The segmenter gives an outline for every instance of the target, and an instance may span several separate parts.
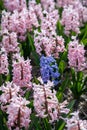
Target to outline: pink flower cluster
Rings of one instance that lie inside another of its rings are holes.
[[[18,95],[20,89],[21,88],[12,82],[7,82],[1,86],[0,89],[3,93],[2,94],[0,97],[0,102],[1,100],[2,104],[10,103],[10,102],[13,97]]]
[[[61,113],[66,113],[66,115],[69,111],[70,110],[66,108],[66,104],[68,103],[64,102],[60,104],[59,103],[56,96],[56,92],[55,90],[51,90],[52,86],[53,88],[53,83],[50,81],[46,82],[48,83],[46,84],[45,85],[40,77],[38,79],[40,82],[40,84],[35,84],[35,83],[33,84],[34,88],[33,86],[34,94],[34,106],[36,113],[37,111],[37,116],[41,117],[42,118],[48,117],[50,122],[52,123],[53,122],[60,119],[58,118],[61,118]]]
[[[7,82],[1,86],[0,90],[3,92],[1,96],[0,97],[1,105],[1,109],[7,113],[8,115],[8,119],[7,124],[9,129],[12,130],[14,128],[16,129],[14,130],[19,130],[23,127],[28,128],[30,121],[31,108],[30,110],[26,105],[30,103],[30,102],[25,99],[26,98],[21,97],[19,93],[20,91],[20,87],[15,84],[12,82]]]
[[[58,7],[62,7],[67,6],[74,3],[76,0],[57,0],[58,6]],[[78,1],[79,0],[77,0],[77,1]]]
[[[2,85],[1,88],[2,94],[0,97],[1,105],[1,109],[8,114],[8,119],[7,124],[9,129],[12,130],[12,129],[19,130],[25,127],[26,129],[29,127],[31,110],[27,106],[28,103],[29,105],[29,101],[28,101],[24,98],[23,97],[24,91],[20,88],[24,87],[28,88],[28,90],[30,89],[32,85],[31,82],[31,69],[30,60],[24,60],[24,58],[20,56],[20,50],[18,40],[25,40],[26,36],[27,30],[30,31],[32,30],[33,26],[38,26],[37,18],[35,12],[31,9],[26,9],[24,4],[23,3],[24,1],[12,1],[8,0],[10,1],[5,1],[5,5],[9,11],[13,11],[11,12],[2,11],[1,26],[1,30],[2,42],[0,46],[2,46],[6,49],[4,51],[0,50],[0,73],[3,74],[8,73],[8,60],[7,55],[8,57],[10,53],[11,55],[11,59],[10,59],[12,62],[10,66],[14,66],[12,68],[13,75],[12,80],[12,82],[7,82],[7,83]],[[11,4],[15,3],[14,4],[14,5]],[[33,17],[31,15],[32,13]]]
[[[20,11],[21,10],[26,7],[26,0],[4,0],[4,4],[5,6],[8,10],[9,11],[14,11],[15,9]]]
[[[38,10],[35,12],[35,10],[31,4],[31,3],[29,3],[29,13],[28,13],[28,18],[26,22],[27,24],[28,31],[31,31],[33,29],[33,25],[34,27],[39,27],[39,23],[38,23],[38,20],[37,17],[40,14],[38,13],[38,15],[37,14],[36,12],[38,11]],[[39,12],[40,12],[40,11]]]
[[[43,15],[42,11],[43,13],[41,3],[37,4],[35,0],[31,0],[33,1],[29,1],[28,5],[30,10],[32,10],[36,15],[38,19],[39,21],[39,19],[42,20],[43,19]],[[32,13],[31,14],[32,16]]]
[[[79,112],[77,111],[72,113],[71,112],[72,117],[67,119],[67,124],[66,127],[67,125],[67,130],[87,130],[87,120],[81,120],[79,117]]]
[[[64,40],[62,36],[57,36],[56,39],[56,44],[52,46],[54,46],[53,52],[52,52],[54,57],[57,58],[59,58],[59,54],[60,52],[64,52],[65,50]]]
[[[64,0],[65,1],[57,1],[61,4],[59,4],[60,8],[62,5],[63,9],[61,22],[63,26],[64,24],[65,34],[68,35],[70,34],[70,31],[73,31],[77,33],[77,34],[80,33],[79,27],[82,26],[83,26],[83,22],[86,22],[87,20],[87,8],[83,6],[81,2],[78,0],[77,1],[73,0],[69,1],[69,0],[68,1]]]
[[[84,6],[83,6],[81,2],[77,0],[77,1],[73,3],[73,7],[75,8],[79,15],[80,26],[83,26],[83,23],[86,22],[87,22],[87,8]]]
[[[46,0],[48,1],[44,0],[41,0],[41,3],[43,7],[46,11],[54,10],[55,6],[55,4],[54,0]]]
[[[25,40],[26,36],[27,29],[29,31],[31,31],[33,27],[33,26],[37,27],[39,26],[38,22],[37,17],[33,8],[32,7],[28,9],[27,8],[23,8],[19,13],[18,10],[14,10],[13,13],[4,11],[2,11],[1,27],[1,32],[2,36],[4,34],[8,34],[8,32],[13,32],[17,33],[17,37],[21,40]]]
[[[62,36],[57,36],[56,33],[56,25],[59,18],[58,13],[58,11],[54,8],[50,6],[49,7],[48,5],[49,9],[43,11],[43,18],[41,23],[41,27],[40,31],[41,30],[39,33],[36,29],[34,32],[34,39],[36,50],[39,55],[41,55],[44,50],[44,53],[48,56],[52,55],[53,56],[56,58],[58,58],[59,54],[59,52],[63,52],[65,48],[64,43],[64,38],[63,40]],[[46,1],[42,1],[42,3],[46,4]]]
[[[82,4],[85,6],[87,6],[87,0],[81,0]]]
[[[61,22],[63,26],[64,24],[64,30],[66,35],[69,35],[71,30],[77,33],[77,34],[80,33],[80,28],[79,30],[80,25],[79,16],[78,12],[74,9],[72,5],[68,5],[70,6],[65,6],[62,14],[62,18]]]
[[[0,74],[8,74],[9,70],[8,70],[8,57],[7,56],[6,50],[4,48],[1,48],[1,50],[0,50]],[[0,43],[1,44],[1,43]],[[1,45],[0,46],[1,46]]]
[[[68,62],[70,67],[74,67],[76,71],[82,71],[86,66],[86,60],[84,54],[85,56],[85,53],[84,46],[78,43],[78,40],[75,39],[69,43],[68,50],[68,58],[69,62]]]
[[[18,52],[19,52],[19,48],[18,45],[19,43],[17,41],[17,34],[13,32],[11,33],[6,34],[8,35],[3,35],[2,43],[7,53],[10,53],[15,52],[13,53]]]
[[[39,35],[34,38],[36,50],[39,55],[43,54],[42,53],[43,50],[47,56],[50,56],[51,55],[55,57],[56,58],[60,57],[59,56],[59,52],[64,52],[65,48],[64,43],[64,38],[63,40],[62,36],[57,36],[56,38],[54,37],[49,36],[51,37],[47,37],[45,34],[44,36],[44,32],[40,33],[36,33]]]
[[[21,87],[26,87],[30,89],[32,86],[31,81],[32,75],[31,74],[31,70],[32,68],[30,64],[30,60],[29,59],[25,60],[24,59],[24,58],[19,56],[18,58],[17,56],[17,61],[15,60],[13,60],[13,82],[17,85]]]
[[[15,127],[15,130],[19,130],[23,127],[25,127],[27,129],[29,127],[30,119],[31,109],[30,109],[25,105],[29,104],[29,100],[28,102],[26,99],[19,96],[20,97],[15,97],[17,98],[13,97],[11,100],[10,106],[9,104],[7,111],[8,116],[8,120],[7,124],[8,122],[8,127],[12,130],[12,127]]]
[[[81,3],[80,0],[57,0],[58,7],[62,7],[71,5],[75,5],[77,2],[78,4]],[[78,7],[77,6],[77,8],[78,8]]]

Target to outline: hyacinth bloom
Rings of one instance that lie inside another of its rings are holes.
[[[62,20],[61,21],[62,25],[64,25],[65,34],[68,35],[70,34],[70,31],[73,31],[77,33],[77,34],[80,33],[79,26],[80,28],[79,14],[76,10],[77,9],[74,9],[72,5],[67,6],[69,7],[65,6],[62,14]]]
[[[53,55],[55,58],[59,58],[59,54],[60,52],[64,52],[65,50],[64,40],[62,36],[56,36],[56,44],[53,51]]]
[[[71,112],[72,117],[67,119],[67,123],[66,127],[67,125],[67,130],[87,130],[87,121],[85,120],[81,120],[79,117],[79,112],[77,111],[72,113]]]
[[[8,59],[7,54],[4,48],[1,48],[0,53],[0,74],[8,74],[9,70],[8,69]]]
[[[57,3],[58,3],[58,7],[64,7],[64,6],[68,6],[68,5],[74,4],[76,2],[76,0],[57,0]],[[77,0],[78,1],[78,0]]]
[[[43,80],[44,83],[47,83],[48,80],[54,81],[52,82],[56,85],[60,82],[59,79],[60,73],[58,71],[58,67],[55,59],[51,56],[47,57],[43,56],[40,58],[40,64],[41,70],[40,68],[41,72],[41,76]]]
[[[40,84],[42,85],[38,84],[40,85],[33,84],[34,88],[33,87],[34,93],[34,103],[35,111],[37,112],[37,116],[41,116],[39,117],[44,118],[48,116],[52,122],[58,119],[59,111],[58,101],[55,95],[56,95],[56,93],[54,90],[53,93],[50,89],[53,85],[53,83],[49,81],[48,82],[47,84]],[[40,78],[38,79],[42,82]],[[52,110],[53,108],[53,112]]]
[[[17,95],[18,95],[18,93],[20,89],[21,88],[12,82],[7,82],[1,86],[0,90],[3,92],[1,96],[0,95],[0,100],[2,103],[3,104],[9,103],[14,96]]]
[[[53,83],[50,81],[46,82],[48,83],[46,84],[45,85],[40,77],[38,79],[40,82],[40,84],[36,85],[38,84],[33,84],[34,88],[33,86],[34,94],[34,106],[36,113],[37,111],[37,116],[41,117],[42,118],[48,117],[49,118],[49,122],[51,122],[51,123],[57,120],[59,120],[59,119],[61,115],[61,113],[66,113],[66,114],[70,111],[66,108],[66,104],[65,102],[61,104],[59,104],[56,96],[56,92],[54,89],[52,92],[51,88],[53,87]]]
[[[8,34],[9,30],[11,32],[13,32],[17,33],[17,35],[20,39],[24,39],[21,37],[24,37],[25,34],[27,29],[26,28],[26,20],[28,12],[26,9],[24,9],[20,12],[19,12],[16,10],[14,10],[12,14],[10,12],[2,11],[1,27],[2,30],[1,31],[2,34]]]
[[[33,8],[31,6],[29,9],[25,8],[23,8],[19,13],[18,10],[14,10],[13,13],[4,11],[2,11],[1,26],[1,32],[2,36],[4,34],[8,34],[8,32],[13,32],[17,33],[17,37],[21,40],[25,40],[26,36],[27,29],[29,31],[31,31],[33,27],[33,26],[37,27],[39,26],[36,14],[35,13]]]
[[[4,9],[2,12],[1,25],[1,34],[3,35],[5,32],[7,35],[8,31],[8,20],[10,16],[11,13],[10,12],[6,12]]]
[[[3,35],[2,43],[4,47],[5,48],[7,53],[11,53],[14,52],[14,53],[19,51],[18,43],[19,44],[17,41],[17,34],[15,32],[11,32],[13,33],[9,33],[8,35]]]
[[[41,0],[41,3],[44,9],[44,10],[51,11],[49,10],[54,10],[55,6],[55,4],[54,0],[46,0],[48,1],[44,0]]]
[[[87,1],[85,0],[81,0],[83,5],[86,6],[87,6]]]
[[[82,15],[83,15],[83,20],[84,22],[87,22],[87,8],[86,7],[83,7],[83,14]],[[87,2],[87,1],[86,1]],[[86,4],[87,4],[87,3]]]
[[[26,7],[26,0],[4,0],[4,4],[8,11],[12,11],[17,10],[19,11]]]
[[[81,2],[78,0],[74,2],[73,3],[73,7],[76,11],[77,12],[78,12],[80,24],[80,26],[83,26],[83,23],[86,22],[87,22],[87,8],[83,6]]]
[[[43,18],[41,24],[41,30],[44,31],[47,36],[54,35],[56,34],[55,29],[56,31],[56,24],[59,18],[58,10],[54,9],[54,10],[48,12],[44,10],[43,13]],[[51,31],[52,34],[50,34]]]
[[[74,39],[74,41],[72,41],[69,43],[68,52],[68,58],[69,62],[68,62],[70,67],[72,67],[77,71],[82,71],[86,66],[86,60],[84,54],[85,56],[85,53],[84,46],[78,43],[78,40]]]
[[[23,57],[20,57],[18,60],[18,62],[14,60],[13,63],[13,82],[17,85],[21,87],[28,87],[30,89],[32,85],[31,84],[31,77],[32,79],[31,72],[31,68],[32,68],[30,64],[30,60],[29,59],[25,60],[24,61]]]
[[[52,36],[48,37],[44,34],[45,31],[40,32],[42,33],[38,33],[37,31],[33,34],[35,34],[34,41],[36,50],[39,55],[43,54],[42,53],[43,50],[47,56],[50,56],[52,52],[53,46],[52,48],[53,43],[55,46],[54,41],[55,43],[54,38],[50,37]]]
[[[56,33],[56,25],[59,18],[58,12],[59,11],[55,9],[55,5],[53,9],[54,10],[44,10],[43,13],[43,17],[41,21],[41,30],[39,33],[36,29],[34,32],[34,40],[37,53],[40,55],[43,53],[41,52],[44,52],[46,56],[50,56],[51,55],[55,57],[56,58],[58,58],[59,54],[59,52],[63,52],[65,47],[64,46],[64,38],[63,40],[62,36],[57,36]],[[43,4],[43,2],[45,3],[46,1],[42,1]],[[50,5],[49,8],[51,8]]]
[[[27,129],[29,127],[30,119],[31,109],[30,109],[25,105],[29,104],[29,100],[28,102],[25,98],[20,97],[22,96],[17,97],[18,96],[14,97],[11,99],[11,102],[8,106],[7,110],[8,118],[8,122],[7,122],[9,129],[15,128],[15,130],[19,130],[24,127]]]
[[[29,3],[29,10],[30,8],[34,10],[33,11],[36,15],[38,19],[42,20],[43,16],[43,12],[42,14],[43,11],[42,10],[41,3],[37,4],[35,0],[31,1],[29,1],[28,5]]]
[[[63,5],[58,4],[61,6],[63,6],[62,20],[61,21],[62,25],[66,26],[65,27],[64,30],[65,28],[65,34],[68,35],[69,35],[70,31],[71,30],[77,33],[77,34],[80,33],[79,27],[84,25],[82,24],[85,22],[87,22],[87,8],[83,6],[80,0],[70,0],[66,1],[66,0],[63,1],[59,0],[58,2],[62,4],[65,4]]]
[[[57,3],[58,3],[58,7],[63,7],[64,8],[66,6],[68,7],[69,5],[77,6],[76,8],[78,9],[79,8],[79,5],[82,5],[83,1],[85,1],[85,0],[57,0]],[[78,6],[77,6],[78,5]]]
[[[55,39],[56,35],[56,25],[59,18],[58,12],[57,8],[56,10],[54,5],[54,9],[53,7],[51,11],[51,9],[49,10],[43,10],[43,16],[41,20],[41,29],[40,27],[41,31],[39,33],[38,30],[35,30],[34,33],[34,40],[37,53],[41,55],[42,51],[44,51],[44,53],[48,56],[52,55],[54,52],[56,45],[56,37]],[[51,8],[50,5],[49,8]]]
[[[27,28],[30,32],[33,28],[33,26],[37,28],[38,26],[39,28],[39,25],[36,13],[35,14],[35,9],[33,9],[33,8],[30,4],[29,8],[28,15],[26,22],[27,26]]]
[[[53,37],[52,35],[48,36],[49,35],[45,33],[48,33],[44,30],[40,33],[39,33],[36,31],[35,30],[35,35],[34,39],[36,50],[39,55],[41,55],[43,51],[46,55],[46,56],[50,56],[51,55],[55,57],[55,58],[59,58],[59,54],[60,52],[64,52],[65,48],[64,44],[64,40],[62,36],[57,36]],[[55,35],[55,33],[52,34]]]
[[[21,39],[22,39],[23,36],[25,40],[25,34],[27,30],[26,21],[28,13],[28,10],[25,8],[23,8],[21,12],[19,12],[15,10],[11,16],[11,22],[12,26],[11,26],[12,28],[13,24],[16,26],[15,31],[17,34],[20,40]],[[10,30],[14,31],[13,30],[14,28]],[[10,29],[10,28],[9,27],[9,29]]]

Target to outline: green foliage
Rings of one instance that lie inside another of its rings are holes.
[[[8,130],[8,128],[6,124],[6,117],[5,113],[3,113],[0,109],[0,130]]]
[[[65,90],[67,89],[70,83],[70,78],[67,72],[64,79],[63,77],[61,83],[61,84],[57,93],[57,97],[59,101],[63,101],[63,98]]]
[[[37,4],[41,3],[40,2],[40,0],[36,0]]]
[[[57,35],[63,35],[64,33],[64,28],[61,24],[60,21],[58,21],[56,27],[57,25],[56,33],[57,31]]]
[[[87,91],[86,85],[87,81],[87,77],[84,77],[83,71],[82,73],[81,71],[79,72],[74,71],[74,69],[71,70],[72,77],[70,87],[71,90],[75,99],[80,99],[81,95]],[[86,91],[85,92],[85,90],[86,90]]]
[[[81,32],[78,36],[80,40],[80,42],[86,46],[87,44],[87,23],[83,24],[85,25],[80,29]]]
[[[0,12],[1,14],[1,10],[5,9],[4,8],[3,0],[0,0]],[[0,16],[1,16],[1,15],[0,14]]]
[[[66,65],[66,64],[62,59],[59,64],[59,70],[62,75],[65,69]]]

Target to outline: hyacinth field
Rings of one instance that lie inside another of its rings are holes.
[[[0,0],[0,130],[87,130],[87,0]]]

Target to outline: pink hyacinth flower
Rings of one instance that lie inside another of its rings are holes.
[[[17,61],[13,61],[13,82],[17,85],[21,87],[26,87],[30,89],[32,86],[31,81],[32,75],[31,74],[31,70],[32,68],[30,64],[30,60],[24,60],[23,57],[21,57],[18,59],[18,63]]]
[[[78,43],[78,40],[73,39],[75,40],[73,42],[72,40],[69,44],[68,51],[68,58],[69,62],[68,62],[70,67],[74,67],[74,69],[78,71],[82,71],[86,66],[86,60],[84,54],[85,56],[85,53],[84,46]]]
[[[7,75],[9,71],[8,68],[8,59],[6,51],[4,48],[1,48],[0,53],[0,74],[6,74]]]
[[[24,127],[27,129],[29,127],[30,119],[31,109],[30,109],[25,105],[29,104],[29,100],[28,102],[24,97],[23,99],[20,95],[19,97],[15,96],[17,97],[13,97],[10,104],[9,103],[7,111],[8,117],[8,122],[7,123],[9,128],[11,129],[13,127],[16,129],[20,130],[23,126]]]

